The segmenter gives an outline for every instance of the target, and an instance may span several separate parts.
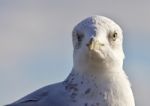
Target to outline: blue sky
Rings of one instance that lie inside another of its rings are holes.
[[[56,1],[48,0],[23,0],[25,1],[17,0],[1,0],[0,3],[0,70],[0,85],[1,87],[0,94],[4,96],[0,96],[0,105],[10,103],[27,94],[43,86],[61,81],[65,79],[71,70],[72,66],[72,44],[71,33],[73,28],[78,22],[87,17],[95,14],[99,15],[103,15],[109,17],[114,20],[122,27],[124,35],[124,49],[126,56],[124,67],[132,83],[137,106],[146,106],[150,105],[149,103],[150,85],[149,81],[150,79],[150,46],[150,37],[149,22],[150,24],[149,2],[145,0],[141,1],[129,0],[124,1],[116,0],[92,0],[94,1],[86,0],[78,0],[74,1],[62,0],[61,1],[55,0]]]

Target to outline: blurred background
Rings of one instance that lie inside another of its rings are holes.
[[[133,90],[135,97],[136,102],[136,106],[150,106],[149,98],[150,92],[150,11],[150,2],[145,0],[140,1],[135,0],[91,0],[35,0],[0,0],[0,96],[0,105],[8,104],[46,85],[62,81],[67,77],[70,72],[72,68],[73,61],[72,56],[73,53],[71,33],[74,26],[83,19],[89,16],[94,15],[103,15],[108,17],[112,19],[116,22],[122,27],[124,34],[124,49],[126,56],[124,64],[124,68],[129,77],[131,81]]]

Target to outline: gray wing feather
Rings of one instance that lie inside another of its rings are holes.
[[[50,85],[40,89],[30,94],[15,102],[9,105],[5,105],[8,106],[69,106],[68,103],[70,103],[66,101],[68,101],[66,93],[62,90],[62,88],[61,83],[57,83],[59,84]]]

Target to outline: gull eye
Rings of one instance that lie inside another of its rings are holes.
[[[75,35],[77,42],[75,45],[75,48],[78,49],[82,46],[81,45],[84,35],[83,37],[83,34],[77,33],[75,34],[76,36]]]
[[[83,38],[83,34],[78,34],[77,32],[77,38],[78,42],[81,42]]]
[[[118,35],[115,31],[112,36],[112,40],[115,41],[117,39]]]

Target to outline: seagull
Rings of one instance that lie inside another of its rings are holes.
[[[135,106],[134,97],[132,92],[131,85],[125,72],[123,69],[123,65],[124,55],[122,43],[123,43],[123,35],[122,30],[119,25],[107,17],[101,16],[95,15],[97,16],[92,16],[87,18],[83,20],[75,26],[72,32],[73,49],[73,67],[71,72],[67,78],[64,81],[44,87],[34,92],[7,106]]]

